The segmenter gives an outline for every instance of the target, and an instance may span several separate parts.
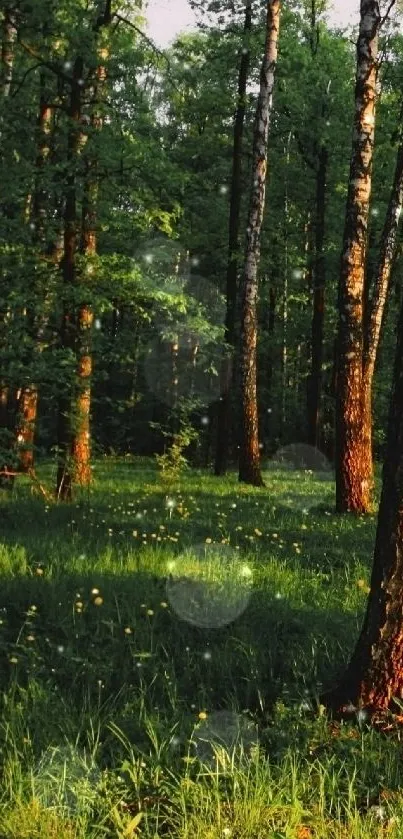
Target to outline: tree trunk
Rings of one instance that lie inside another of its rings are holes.
[[[362,361],[363,357],[363,298],[365,263],[367,248],[367,229],[371,182],[374,139],[376,87],[376,64],[380,16],[378,3],[374,0],[361,0],[359,37],[357,43],[357,68],[355,94],[355,112],[351,160],[339,288],[338,369],[336,408],[336,507],[339,512],[353,511],[357,513],[369,511],[370,501],[368,450],[365,446]]]
[[[266,411],[264,423],[265,437],[270,441],[272,424],[272,410],[271,406],[273,386],[274,362],[274,337],[276,313],[276,290],[274,285],[270,285],[269,292],[267,327],[267,335],[269,344],[266,362],[266,389],[268,406]]]
[[[34,445],[37,411],[38,391],[35,385],[23,387],[19,399],[16,435],[18,450],[19,469],[23,472],[28,472],[34,467]]]
[[[87,486],[91,481],[91,467],[90,463],[91,451],[90,423],[92,359],[91,348],[91,337],[93,321],[93,311],[89,302],[83,301],[78,310],[75,327],[75,332],[77,363],[76,379],[72,407],[72,430],[71,451],[73,479],[78,485]],[[96,256],[96,208],[98,188],[94,170],[90,165],[88,170],[82,209],[82,230],[80,248],[81,254],[86,257]],[[91,268],[91,261],[87,267]]]
[[[225,474],[227,468],[230,438],[229,431],[231,424],[231,394],[233,386],[233,354],[235,347],[235,334],[239,238],[239,224],[241,200],[242,143],[246,105],[246,92],[250,58],[249,43],[252,21],[251,0],[246,0],[243,45],[239,70],[237,107],[234,124],[231,189],[230,200],[229,233],[229,243],[226,285],[226,305],[225,340],[230,354],[222,360],[220,391],[220,400],[218,407],[217,442],[214,471],[217,476]]]
[[[10,93],[13,72],[14,56],[14,48],[16,36],[16,29],[13,17],[12,10],[9,8],[4,10],[3,16],[1,62],[2,62],[1,83],[1,92],[4,97],[8,97]]]
[[[70,127],[68,141],[64,220],[64,250],[61,264],[64,289],[63,314],[60,335],[60,345],[63,350],[75,352],[75,329],[73,308],[71,297],[76,281],[77,219],[76,196],[76,177],[77,157],[80,139],[81,99],[81,88],[78,82],[82,79],[83,61],[79,56],[74,64],[70,98],[69,113]],[[72,496],[71,431],[71,388],[69,383],[59,394],[57,429],[58,455],[58,463],[56,483],[56,494],[61,500],[70,501]]]
[[[324,331],[325,260],[323,251],[325,222],[326,172],[327,172],[328,152],[323,145],[320,150],[316,182],[316,212],[315,235],[315,260],[313,276],[313,307],[311,341],[311,369],[308,381],[308,443],[313,446],[318,447],[320,442],[320,412],[322,385],[323,345]]]
[[[403,701],[403,603],[402,599],[403,555],[401,547],[403,543],[403,305],[400,314],[389,422],[386,455],[383,473],[383,484],[378,517],[378,522],[370,591],[363,627],[350,663],[338,686],[320,699],[330,708],[339,712],[350,702],[356,706],[365,707],[371,712],[380,709],[398,710],[393,703],[394,697]]]
[[[71,500],[73,480],[85,486],[91,480],[90,459],[90,423],[92,358],[90,338],[93,320],[93,311],[87,300],[83,300],[76,311],[75,305],[66,300],[61,333],[61,343],[64,348],[72,350],[76,358],[76,378],[72,389],[61,395],[59,402],[58,427],[58,441],[59,459],[56,490],[58,496],[64,500]],[[82,58],[78,56],[74,65],[70,104],[70,114],[71,127],[68,140],[66,198],[64,220],[64,236],[63,279],[68,298],[78,280],[76,264],[77,234],[76,185],[76,158],[87,139],[80,128],[82,79],[84,66]],[[90,257],[96,253],[96,210],[98,186],[96,169],[97,149],[94,157],[88,156],[87,177],[84,187],[80,249],[83,255]],[[99,101],[106,76],[105,60],[110,52],[99,39],[100,31],[111,23],[111,0],[105,0],[103,11],[96,18],[93,27],[96,37],[98,60],[95,83],[92,87],[92,92]],[[102,118],[95,108],[91,118],[92,129],[99,129],[102,125]]]
[[[281,355],[281,403],[280,426],[280,437],[283,441],[286,433],[287,419],[287,401],[288,375],[288,306],[289,284],[289,246],[288,242],[289,230],[289,206],[288,183],[288,171],[290,156],[290,146],[292,135],[290,131],[287,138],[287,142],[284,146],[284,154],[286,163],[284,185],[284,206],[283,229],[283,259],[281,268],[283,275],[283,282],[281,298],[282,330]]]
[[[268,0],[267,7],[266,37],[265,50],[260,77],[260,88],[255,117],[253,147],[253,179],[248,219],[245,265],[242,284],[241,343],[241,359],[242,434],[241,438],[239,472],[239,480],[258,486],[264,485],[260,470],[260,454],[259,450],[256,381],[257,314],[256,309],[257,289],[257,272],[260,255],[260,239],[265,200],[268,131],[272,107],[273,92],[280,18],[280,0]]]
[[[11,9],[5,9],[3,13],[2,28],[0,85],[0,92],[3,97],[8,97],[10,93],[12,78],[14,58],[14,46],[16,35],[16,29],[13,20]],[[12,436],[10,421],[13,414],[13,393],[5,378],[0,377],[0,427],[1,435],[0,446],[6,452],[10,447]],[[11,489],[13,484],[13,478],[6,475],[1,478],[1,485]],[[1,468],[5,471],[12,471],[5,461],[4,463],[0,463]],[[6,313],[1,312],[0,316],[2,321],[2,328],[5,323]]]
[[[46,252],[46,218],[49,196],[44,184],[44,171],[50,151],[49,141],[50,137],[52,117],[52,109],[48,103],[48,96],[46,92],[46,76],[42,73],[40,77],[40,96],[38,120],[38,148],[35,169],[35,187],[33,201],[33,211],[32,218],[35,225],[34,241],[38,246],[43,258]],[[19,399],[19,411],[16,430],[16,438],[20,469],[25,473],[34,467],[34,446],[38,398],[38,391],[36,382],[32,381],[22,387]],[[48,316],[41,317],[42,323],[39,323],[39,318],[35,310],[37,306],[37,296],[42,292],[37,287],[34,291],[34,299],[27,311],[27,332],[31,342],[25,362],[28,368],[32,362],[32,357],[38,353],[38,342]]]
[[[373,295],[368,307],[367,328],[364,337],[363,366],[363,417],[364,439],[363,444],[367,452],[365,459],[369,466],[367,478],[371,489],[373,485],[372,452],[372,387],[376,361],[388,293],[390,285],[391,271],[397,248],[398,230],[403,200],[403,141],[398,150],[393,183],[381,238],[379,258],[376,271]]]

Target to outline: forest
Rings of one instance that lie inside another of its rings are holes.
[[[403,201],[403,6],[399,0],[357,0],[358,25],[336,27],[328,0],[190,0],[198,25],[161,49],[147,30],[147,0],[0,0],[0,839],[401,839],[403,826],[403,244],[400,220]]]

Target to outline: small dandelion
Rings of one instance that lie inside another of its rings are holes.
[[[211,660],[212,656],[211,652],[209,651],[205,651],[203,655],[203,659],[207,661],[210,660]]]
[[[103,603],[104,602],[102,597],[98,596],[96,597],[95,598],[93,602],[95,606],[101,606]]]
[[[61,654],[64,652],[64,646],[62,645],[58,645],[57,647],[57,651],[60,655]]]
[[[150,609],[147,610],[147,615],[152,616],[154,615],[154,610]]]
[[[200,720],[204,720],[207,719],[207,713],[205,711],[201,711],[200,713],[199,711],[198,717]]]
[[[26,640],[30,642],[31,642],[35,641],[35,637],[32,635],[28,635]]]
[[[205,539],[205,543],[207,544],[211,544],[212,543],[212,539],[209,537]]]
[[[39,567],[36,569],[36,573],[38,576],[42,576],[44,572],[43,568]]]
[[[164,601],[163,600],[160,604],[161,608],[165,608],[164,609],[168,607],[168,603]]]
[[[93,595],[97,595],[99,594],[99,590],[98,588],[94,588],[91,590],[91,594]]]
[[[13,656],[12,655],[9,660],[11,664],[17,664],[18,662],[18,661],[17,657]]]

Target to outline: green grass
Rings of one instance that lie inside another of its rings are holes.
[[[362,720],[347,724],[330,723],[318,705],[318,693],[336,679],[353,649],[365,605],[376,524],[375,516],[358,517],[334,515],[334,488],[329,474],[324,481],[306,472],[269,470],[263,490],[238,485],[235,473],[220,481],[202,471],[189,471],[179,485],[163,486],[151,462],[131,458],[97,461],[94,485],[72,505],[47,504],[33,495],[22,477],[11,496],[0,494],[0,676],[3,689],[0,737],[0,839],[97,839],[103,837],[194,839],[355,839],[402,835],[403,797],[399,792],[403,778],[399,740],[371,731]],[[51,481],[51,467],[43,467],[43,481]]]

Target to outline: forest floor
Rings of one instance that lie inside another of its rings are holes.
[[[403,836],[403,768],[400,739],[372,731],[359,716],[344,724],[329,720],[316,699],[322,688],[333,683],[352,651],[365,607],[376,526],[376,516],[356,517],[335,515],[332,476],[293,471],[267,471],[265,488],[257,489],[238,484],[235,472],[219,480],[202,471],[190,470],[179,484],[165,486],[150,461],[123,458],[96,461],[94,485],[71,505],[51,504],[33,496],[25,478],[20,479],[11,495],[0,490],[0,674],[2,688],[0,738],[0,839],[136,839],[310,839],[362,839]],[[40,472],[44,482],[51,480],[50,466]]]

